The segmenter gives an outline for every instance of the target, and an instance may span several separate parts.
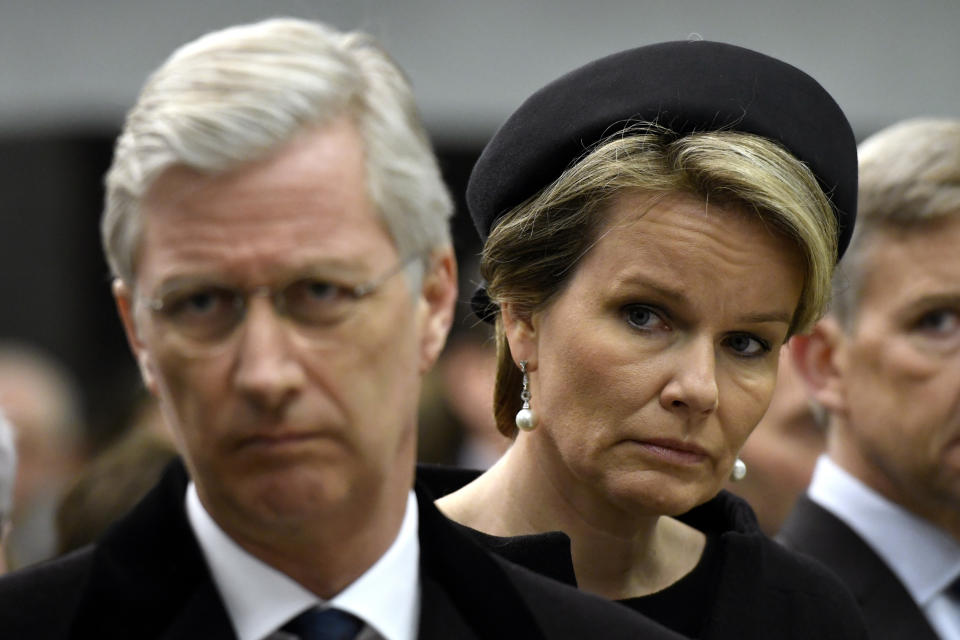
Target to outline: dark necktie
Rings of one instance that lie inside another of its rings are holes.
[[[960,603],[960,577],[958,577],[944,590],[951,598],[955,602]]]
[[[283,626],[282,630],[294,634],[302,640],[353,640],[364,626],[363,622],[351,614],[341,610],[333,609],[322,610],[315,607],[302,613]]]

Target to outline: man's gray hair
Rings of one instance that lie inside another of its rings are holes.
[[[370,36],[359,32],[339,32],[323,24],[290,18],[276,18],[249,25],[237,26],[208,34],[176,50],[148,79],[117,140],[113,162],[106,176],[106,201],[101,230],[107,259],[113,274],[133,287],[141,229],[140,200],[162,171],[177,164],[210,174],[220,174],[270,154],[306,128],[322,126],[343,115],[351,116],[365,143],[368,192],[392,236],[401,256],[410,256],[449,244],[452,204],[404,74]]]
[[[835,275],[831,310],[847,329],[853,327],[869,263],[871,240],[878,233],[901,233],[912,228],[922,227],[948,217],[960,216],[960,120],[923,118],[904,121],[880,131],[860,144],[858,150],[859,175],[858,210],[856,226],[850,245]]]

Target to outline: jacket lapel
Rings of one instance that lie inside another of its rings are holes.
[[[126,516],[109,529],[95,550],[90,574],[72,631],[73,638],[170,638],[202,637],[210,640],[235,637],[222,602],[214,585],[186,517],[184,499],[188,477],[179,459],[168,467],[158,485]]]
[[[840,577],[857,599],[863,613],[871,638],[904,638],[937,640],[937,636],[916,604],[901,582],[880,557],[846,524],[806,496],[802,496],[776,539],[787,547],[814,557]]]
[[[479,636],[468,626],[468,622],[447,593],[443,586],[430,576],[422,576],[421,581],[422,592],[421,611],[418,636],[418,640],[447,640],[454,637],[460,640],[479,640]]]
[[[200,637],[206,640],[235,640],[235,634],[218,592],[212,581],[208,580],[199,584],[192,596],[184,605],[178,615],[174,617],[169,628],[159,637],[163,640],[192,640]]]
[[[517,592],[514,584],[494,557],[457,529],[433,506],[433,497],[419,484],[417,490],[423,595],[420,623],[420,640],[457,637],[509,638],[514,637],[535,640],[545,637],[534,615]],[[460,634],[452,634],[449,629],[461,629]],[[441,622],[448,626],[445,634]]]

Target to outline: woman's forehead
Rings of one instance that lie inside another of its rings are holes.
[[[608,282],[613,286],[634,281],[660,282],[659,287],[683,289],[706,284],[717,287],[734,284],[732,294],[749,286],[773,290],[787,288],[786,283],[798,283],[798,296],[805,274],[805,259],[797,244],[763,222],[756,214],[734,206],[713,205],[698,197],[680,194],[651,199],[649,194],[628,193],[613,201],[605,214],[606,218],[597,238],[579,261],[576,273],[582,273],[599,282]]]
[[[616,240],[652,248],[680,241],[694,247],[712,241],[722,247],[737,249],[762,245],[775,245],[779,249],[795,243],[767,223],[756,213],[736,204],[712,202],[700,196],[684,193],[652,193],[628,190],[615,195],[601,213],[601,218],[593,245],[608,244]]]

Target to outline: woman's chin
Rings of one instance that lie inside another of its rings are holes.
[[[606,483],[602,491],[625,510],[634,515],[665,516],[679,516],[706,502],[715,496],[717,492],[714,487],[684,482],[674,478],[633,478],[627,477]]]

